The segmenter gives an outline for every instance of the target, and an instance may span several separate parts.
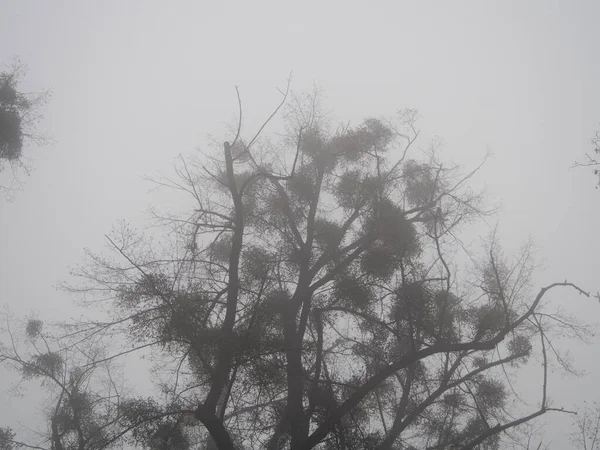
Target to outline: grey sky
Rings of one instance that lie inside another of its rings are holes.
[[[143,176],[168,171],[178,153],[189,154],[206,143],[206,134],[218,130],[236,114],[235,84],[240,86],[248,120],[262,120],[278,100],[277,86],[282,86],[293,68],[293,90],[310,89],[314,81],[324,90],[325,102],[339,120],[358,122],[364,116],[393,114],[398,108],[415,107],[422,112],[423,148],[431,136],[440,135],[447,145],[440,156],[473,168],[489,149],[493,155],[475,182],[488,188],[491,203],[502,201],[503,209],[498,218],[502,239],[509,250],[532,235],[540,250],[537,256],[546,266],[536,274],[535,287],[567,278],[589,289],[600,289],[599,265],[600,193],[594,190],[595,179],[586,169],[569,169],[590,148],[589,140],[600,119],[600,3],[594,0],[405,2],[311,1],[293,2],[121,1],[59,1],[0,0],[0,62],[8,63],[15,54],[29,65],[26,89],[52,88],[54,94],[41,127],[55,139],[55,145],[27,150],[35,170],[13,203],[0,202],[0,300],[18,314],[36,313],[56,320],[71,316],[71,298],[53,288],[81,258],[83,248],[102,249],[104,235],[119,218],[143,226],[148,204],[157,202]],[[590,374],[578,380],[556,378],[552,390],[556,405],[572,406],[586,399],[600,399],[598,345],[572,349],[577,366]],[[564,433],[569,431],[570,418],[548,416],[546,435],[556,449],[569,448]],[[598,304],[568,295],[564,305],[584,318],[599,318]],[[0,411],[0,425],[8,418]],[[28,411],[18,410],[23,421]]]

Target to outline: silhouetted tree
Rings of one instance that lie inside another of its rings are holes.
[[[594,175],[598,176],[598,183],[596,187],[597,189],[600,185],[600,129],[596,131],[594,136],[591,140],[591,142],[593,149],[591,153],[587,153],[584,161],[575,164],[576,166],[581,167],[592,167]]]
[[[48,98],[48,92],[33,93],[23,92],[20,86],[26,74],[25,66],[17,60],[9,68],[0,73],[0,172],[8,166],[15,172],[19,167],[27,172],[28,168],[23,159],[23,144],[28,140],[38,144],[44,142],[45,138],[36,132],[35,127],[42,117],[40,109]],[[11,187],[0,185],[0,189],[10,191]],[[17,174],[13,173],[13,182]]]
[[[186,215],[155,215],[168,231],[159,244],[123,226],[107,238],[116,258],[88,253],[89,259],[75,274],[83,280],[72,291],[100,293],[112,317],[109,322],[88,325],[82,333],[112,332],[127,337],[127,352],[150,348],[159,363],[153,376],[160,380],[161,396],[132,403],[131,417],[171,412],[176,419],[163,428],[150,420],[144,422],[178,449],[192,446],[191,432],[208,431],[207,448],[288,449],[499,449],[502,432],[526,423],[550,411],[562,411],[548,402],[549,364],[562,361],[551,342],[554,326],[580,333],[586,330],[546,309],[546,293],[562,286],[589,295],[569,281],[550,284],[531,296],[528,290],[532,268],[529,245],[512,262],[503,255],[494,234],[480,257],[461,258],[460,226],[489,213],[482,208],[482,195],[467,186],[475,171],[461,175],[458,167],[440,162],[434,147],[422,161],[409,155],[418,136],[416,111],[402,111],[395,123],[371,118],[356,126],[330,130],[323,123],[317,97],[298,97],[284,113],[286,133],[280,142],[259,139],[270,118],[257,132],[245,137],[241,113],[236,133],[220,153],[180,162],[176,179],[162,179],[157,182],[190,195],[191,203]],[[511,408],[512,391],[506,388],[507,378],[532,356],[541,363],[538,406],[524,415]],[[140,426],[130,436],[136,444],[155,449],[159,441],[147,441],[148,433]],[[202,427],[180,428],[192,418],[181,411],[190,411]],[[288,91],[272,117],[283,107]]]
[[[164,412],[150,411],[146,408],[146,415],[140,414],[139,401],[127,398],[124,394],[123,382],[111,369],[110,358],[106,358],[103,347],[93,340],[80,341],[77,333],[59,339],[47,330],[42,321],[35,319],[28,320],[23,333],[10,329],[15,317],[7,316],[2,330],[8,343],[0,346],[0,362],[3,366],[14,369],[21,377],[21,381],[14,388],[20,394],[25,382],[38,381],[49,396],[45,401],[44,415],[47,420],[47,429],[34,434],[30,433],[20,436],[9,427],[0,427],[0,449],[9,450],[28,448],[43,450],[96,450],[108,448],[121,443],[121,438],[133,429],[141,430],[148,420],[155,427],[165,426]],[[147,432],[153,427],[145,426]],[[150,432],[148,439],[155,437]]]
[[[571,439],[574,445],[575,443],[577,449],[584,450],[600,450],[600,404],[594,403],[591,405],[587,405],[577,414],[575,421],[576,431],[571,435]]]

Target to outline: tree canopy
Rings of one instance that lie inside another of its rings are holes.
[[[41,143],[46,139],[36,132],[36,125],[42,119],[41,108],[48,99],[48,92],[31,93],[22,91],[21,86],[26,74],[26,68],[20,61],[16,60],[11,66],[0,73],[0,172],[8,166],[14,170],[21,167],[27,170],[23,155],[23,148],[26,141]],[[6,190],[11,190],[6,186],[0,186]]]
[[[175,177],[156,180],[159,185],[179,191],[189,197],[189,209],[181,215],[155,213],[154,219],[165,228],[159,242],[123,225],[107,236],[112,255],[90,253],[66,289],[86,294],[84,301],[103,306],[107,319],[70,325],[69,336],[83,346],[103,336],[106,354],[88,367],[138,354],[150,354],[156,363],[155,370],[138,376],[154,380],[158,391],[153,397],[111,396],[98,384],[92,390],[115,407],[102,416],[108,432],[81,438],[74,420],[74,433],[59,433],[46,448],[76,450],[106,448],[124,441],[146,449],[187,448],[200,445],[217,450],[244,449],[499,449],[506,433],[548,412],[567,412],[550,403],[550,364],[566,364],[552,343],[557,334],[584,337],[587,329],[548,307],[547,293],[561,287],[589,297],[587,292],[567,280],[531,290],[533,264],[530,244],[512,258],[504,254],[494,232],[477,255],[466,251],[460,239],[461,228],[488,215],[482,194],[469,185],[474,173],[440,160],[435,144],[419,159],[412,150],[419,136],[416,110],[402,110],[394,120],[370,118],[355,126],[327,127],[314,95],[300,96],[287,106],[287,89],[281,103],[258,131],[245,135],[240,99],[238,128],[219,151],[180,161]],[[511,379],[532,358],[540,364],[537,407],[516,406]],[[8,345],[3,356],[26,371],[41,364],[54,374],[50,348],[22,364]],[[272,118],[282,111],[286,129],[280,139],[261,136]],[[3,430],[4,441],[19,446],[11,430]],[[71,388],[60,387],[56,394],[59,406]],[[61,409],[57,406],[49,415],[51,424]]]

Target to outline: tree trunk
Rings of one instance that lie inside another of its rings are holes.
[[[225,404],[228,394],[229,383],[226,383],[222,391],[218,401],[216,412],[217,417],[223,417],[224,415]],[[205,450],[221,450],[217,445],[217,444],[210,434],[209,434],[206,441]]]

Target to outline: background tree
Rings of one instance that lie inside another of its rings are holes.
[[[551,442],[545,442],[543,435],[544,429],[545,428],[544,424],[538,424],[533,423],[520,427],[519,434],[514,434],[510,437],[512,442],[504,446],[503,448],[513,450],[547,450],[551,449]]]
[[[401,111],[395,122],[371,118],[359,125],[328,129],[315,95],[295,97],[284,113],[285,134],[280,141],[261,139],[261,133],[289,97],[286,89],[281,103],[257,132],[245,137],[240,100],[238,128],[219,154],[203,154],[201,159],[181,160],[176,179],[159,179],[159,184],[188,194],[191,201],[186,215],[154,215],[168,231],[157,244],[124,225],[107,237],[115,258],[88,253],[88,260],[76,273],[82,284],[67,287],[73,291],[99,294],[111,319],[84,325],[82,336],[108,332],[125,337],[126,347],[114,354],[149,351],[159,360],[153,376],[160,384],[160,400],[136,402],[138,415],[163,413],[172,418],[164,433],[181,448],[191,445],[193,433],[205,434],[207,448],[328,449],[498,449],[504,432],[557,409],[549,402],[549,365],[565,363],[551,341],[555,333],[582,338],[588,330],[553,312],[547,302],[547,293],[562,286],[587,296],[586,292],[568,281],[551,284],[533,294],[528,290],[533,266],[530,246],[525,246],[513,261],[504,256],[494,233],[480,255],[465,254],[459,238],[461,226],[490,213],[482,208],[482,195],[467,185],[477,169],[462,175],[458,167],[439,161],[435,142],[419,161],[408,155],[419,135],[415,110]],[[516,370],[530,358],[541,363],[538,407],[525,411],[512,405],[515,395],[507,386]],[[142,426],[134,426],[133,443],[151,448]],[[190,411],[202,427],[181,428]],[[147,419],[143,426],[160,426]]]
[[[596,450],[600,449],[600,406],[597,402],[591,405],[587,405],[580,411],[576,417],[575,422],[576,429],[572,435],[571,438],[577,449],[586,450]]]
[[[26,68],[19,60],[15,60],[12,65],[0,73],[0,172],[8,167],[12,172],[12,182],[18,182],[17,174],[18,168],[27,172],[29,168],[23,154],[23,146],[28,140],[37,144],[45,143],[48,139],[36,132],[36,126],[42,118],[41,107],[46,103],[49,96],[48,92],[32,93],[22,91],[20,86],[26,74]],[[0,189],[10,192],[11,186],[0,185]]]
[[[587,153],[584,161],[576,164],[576,166],[581,167],[593,167],[594,175],[598,176],[599,181],[596,187],[600,186],[600,129],[596,131],[594,136],[591,140],[591,142],[593,149],[592,153]]]
[[[62,450],[94,450],[108,448],[116,444],[122,435],[129,431],[128,405],[132,403],[125,397],[123,381],[112,368],[99,339],[80,341],[78,333],[59,338],[45,327],[42,321],[35,319],[28,320],[22,333],[10,328],[15,317],[7,315],[6,325],[2,330],[8,344],[0,346],[0,363],[13,369],[21,376],[21,381],[13,388],[16,394],[21,394],[25,382],[38,381],[47,395],[43,403],[47,428],[37,433],[28,433],[23,436],[7,427],[0,427],[0,448],[7,450],[23,448]],[[134,419],[136,427],[144,420],[143,416]]]

